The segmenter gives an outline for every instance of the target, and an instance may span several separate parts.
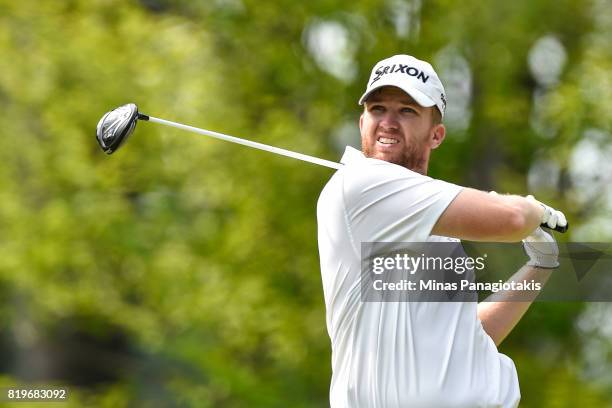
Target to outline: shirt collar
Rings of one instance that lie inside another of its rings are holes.
[[[345,151],[340,161],[343,164],[348,164],[356,162],[365,159],[365,157],[362,153],[362,152],[350,146],[346,146]]]

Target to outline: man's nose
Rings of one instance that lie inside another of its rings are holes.
[[[381,118],[380,125],[382,127],[389,130],[395,130],[399,129],[399,121],[397,115],[393,112],[386,112],[384,116]]]

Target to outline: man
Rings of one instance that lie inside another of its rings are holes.
[[[462,239],[475,241],[514,242],[525,239],[530,261],[510,279],[517,280],[536,278],[544,282],[548,275],[540,269],[558,267],[555,241],[539,227],[541,223],[551,228],[567,224],[563,214],[528,197],[491,194],[426,177],[431,152],[442,143],[446,135],[442,121],[446,105],[445,90],[430,64],[407,55],[397,55],[381,61],[374,66],[365,92],[358,103],[365,106],[359,122],[363,152],[348,147],[342,159],[345,166],[334,175],[322,191],[317,207],[319,248],[329,334],[332,342],[332,375],[330,401],[332,408],[359,407],[513,407],[518,405],[520,394],[516,370],[511,359],[499,353],[496,347],[517,323],[529,306],[529,302],[424,302],[363,302],[360,295],[361,242],[441,242]],[[548,248],[538,247],[538,242],[549,242]]]

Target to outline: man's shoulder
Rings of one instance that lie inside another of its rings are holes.
[[[318,207],[330,206],[355,202],[366,196],[376,196],[383,197],[393,192],[431,181],[431,178],[394,164],[374,159],[364,159],[357,162],[347,164],[337,171],[326,184],[322,190],[318,200]]]
[[[397,180],[431,180],[431,178],[418,173],[398,165],[380,160],[367,158],[356,163],[351,163],[346,165],[336,173],[330,182],[336,177],[342,180],[344,185],[353,185],[362,186],[370,184],[380,185],[380,183],[391,182]]]

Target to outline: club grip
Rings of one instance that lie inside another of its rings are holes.
[[[564,233],[568,230],[569,226],[569,223],[566,224],[566,225],[562,227],[560,226],[556,226],[553,230],[560,233]],[[545,223],[543,223],[539,226],[549,229],[551,229]]]

